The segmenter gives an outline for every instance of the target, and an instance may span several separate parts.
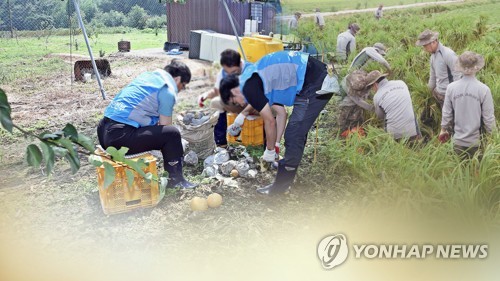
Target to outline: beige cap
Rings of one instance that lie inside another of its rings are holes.
[[[377,51],[379,54],[384,55],[386,54],[386,47],[381,43],[378,42],[373,45],[373,47],[378,50]]]
[[[416,45],[419,46],[423,46],[433,42],[434,40],[435,42],[438,38],[439,34],[438,32],[434,32],[428,29],[424,31],[418,36],[418,40],[416,41]]]
[[[474,74],[483,68],[485,64],[484,58],[480,55],[476,53],[470,51],[466,51],[461,55],[459,56],[454,68],[456,69],[454,70],[461,72],[466,75],[469,75]]]

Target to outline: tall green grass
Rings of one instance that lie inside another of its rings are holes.
[[[462,217],[470,219],[479,215],[487,221],[495,221],[500,224],[500,213],[500,134],[496,133],[486,141],[481,155],[476,155],[472,160],[463,160],[455,154],[450,143],[440,145],[435,138],[429,144],[415,148],[410,148],[407,144],[394,141],[389,135],[376,128],[370,127],[367,131],[366,137],[353,136],[344,141],[337,139],[330,141],[325,150],[327,161],[326,175],[337,175],[348,174],[355,179],[354,184],[350,188],[354,198],[364,199],[364,203],[366,207],[390,206],[399,210],[404,210],[410,213],[417,213],[437,215],[453,212]]]

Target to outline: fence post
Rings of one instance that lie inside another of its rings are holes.
[[[7,0],[7,4],[9,13],[9,17],[10,27],[11,38],[14,38],[13,29],[12,16],[12,12],[10,4],[10,0]]]

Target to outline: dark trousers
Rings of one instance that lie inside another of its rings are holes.
[[[460,156],[462,160],[471,159],[472,159],[477,151],[478,151],[479,147],[468,147],[460,146],[455,144],[453,148],[454,148],[455,153],[459,155]]]
[[[100,145],[105,149],[111,146],[116,148],[125,147],[129,148],[128,154],[134,154],[154,150],[161,150],[165,162],[179,158],[183,155],[183,149],[181,141],[181,136],[179,130],[173,126],[149,126],[137,128],[121,123],[115,121],[105,117],[100,122],[97,129],[97,133]]]
[[[284,134],[285,144],[285,150],[284,161],[286,166],[296,167],[300,164],[303,154],[307,138],[307,134],[317,118],[332,96],[334,94],[318,95],[315,92],[321,88],[323,81],[327,74],[326,69],[326,65],[315,59],[310,57],[309,59],[303,88],[296,98],[294,104],[293,110],[291,114]]]
[[[220,146],[221,145],[227,145],[226,130],[227,132],[227,114],[228,113],[224,112],[219,114],[219,118],[217,123],[214,128],[214,138],[216,145]]]

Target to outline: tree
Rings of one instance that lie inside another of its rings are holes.
[[[127,19],[127,25],[134,28],[143,29],[146,27],[147,15],[147,14],[144,9],[137,5],[133,7],[132,8],[129,13]]]

